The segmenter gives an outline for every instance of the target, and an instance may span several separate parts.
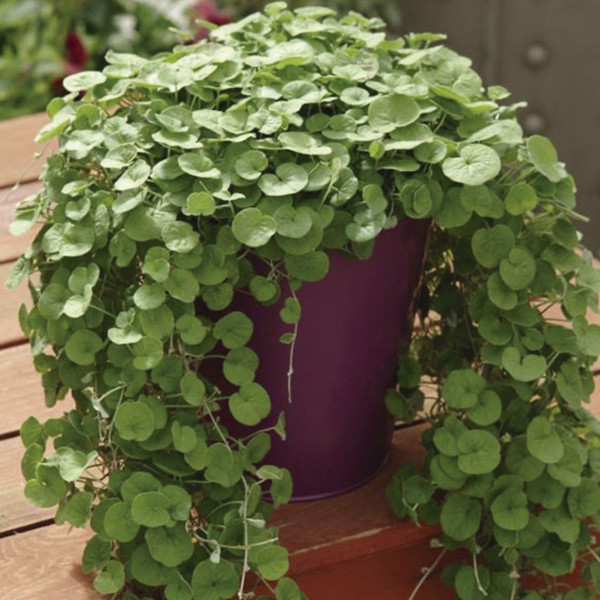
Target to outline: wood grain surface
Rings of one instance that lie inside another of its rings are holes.
[[[0,350],[0,437],[17,431],[24,420],[32,414],[40,420],[58,416],[71,408],[71,401],[66,399],[58,403],[52,408],[46,408],[41,381],[41,375],[37,373],[33,367],[29,344],[22,344]]]
[[[31,305],[30,296],[26,283],[22,282],[15,290],[9,290],[5,287],[5,283],[10,271],[12,263],[0,264],[0,348],[15,344],[25,339],[18,322],[18,310],[22,303],[26,303],[29,307]]]
[[[44,158],[57,148],[57,140],[44,144],[36,144],[34,139],[40,129],[49,121],[46,113],[35,114],[6,121],[0,122],[0,187],[10,186],[17,182],[31,181],[38,178],[44,163]],[[38,158],[34,157],[36,153],[40,153],[44,156]]]
[[[66,527],[49,526],[0,539],[0,580],[2,584],[2,597],[10,600],[98,600],[99,596],[92,587],[90,578],[81,573],[81,556],[85,542],[90,535],[88,531],[76,529],[69,532]]]
[[[0,488],[0,534],[16,530],[52,517],[56,512],[52,509],[41,509],[34,506],[25,499],[23,492],[25,482],[20,470],[20,463],[24,449],[18,436],[13,438],[2,440],[0,448],[0,480],[2,484]]]

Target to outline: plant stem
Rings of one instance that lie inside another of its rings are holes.
[[[245,548],[244,553],[244,557],[242,571],[238,593],[238,599],[243,600],[246,575],[249,569],[248,563],[249,553],[248,547],[249,541],[247,514],[249,489],[245,478],[242,478],[244,486],[244,501],[242,505],[242,518],[244,529],[244,544]]]
[[[445,548],[438,556],[435,560],[429,567],[425,569],[423,575],[413,590],[408,600],[414,600],[421,588],[447,552],[449,549]]]
[[[487,597],[488,595],[487,591],[484,589],[481,583],[479,576],[478,569],[478,565],[476,555],[474,552],[472,556],[473,557],[473,561],[474,575],[478,589],[483,595]]]
[[[294,325],[293,338],[290,346],[289,361],[289,365],[287,375],[288,404],[292,404],[292,379],[294,371],[293,365],[294,363],[294,359],[295,347],[297,339],[298,331],[298,325],[299,321],[296,321]],[[291,295],[297,303],[298,302],[297,297],[294,291],[290,286]]]

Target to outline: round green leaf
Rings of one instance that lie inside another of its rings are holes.
[[[290,276],[300,280],[312,282],[319,281],[325,277],[329,269],[330,260],[327,254],[321,251],[317,251],[297,256],[287,254],[284,258],[284,263],[287,271]]]
[[[193,192],[187,197],[185,209],[183,210],[184,214],[194,216],[208,216],[214,214],[216,208],[216,204],[213,196],[209,192],[203,191],[201,192]]]
[[[532,455],[544,463],[548,464],[557,463],[563,457],[564,451],[564,447],[559,435],[553,425],[545,417],[537,416],[529,424],[527,430],[527,448]]]
[[[183,302],[188,303],[193,302],[199,294],[199,283],[191,272],[185,269],[175,268],[170,273],[164,284],[167,291],[172,297]]]
[[[226,348],[230,349],[239,348],[245,345],[249,341],[252,336],[254,327],[251,320],[243,313],[239,311],[234,311],[221,318],[215,325],[213,330],[213,334],[216,339],[221,341]]]
[[[508,256],[501,261],[499,271],[503,281],[507,286],[513,290],[521,290],[526,288],[533,281],[536,271],[536,265],[533,257],[526,248],[517,247],[510,250]]]
[[[91,508],[94,497],[91,492],[81,491],[74,494],[70,499],[66,507],[66,519],[70,525],[81,528],[85,526],[89,519],[91,514]]]
[[[532,502],[540,505],[547,509],[557,508],[562,502],[565,494],[565,487],[545,471],[539,477],[528,483],[526,488],[528,499]]]
[[[244,179],[251,181],[257,180],[268,165],[268,160],[266,156],[263,152],[256,150],[251,150],[243,153],[236,161],[234,167],[237,174]]]
[[[490,579],[488,570],[481,566],[477,566],[477,578],[475,575],[475,570],[470,566],[462,566],[456,574],[454,581],[456,592],[461,600],[484,600],[488,594],[486,592],[489,588]]]
[[[259,359],[256,353],[248,347],[241,347],[232,350],[228,353],[223,363],[223,372],[227,380],[235,385],[242,386],[253,381],[259,365]]]
[[[414,122],[419,118],[420,110],[418,105],[412,97],[396,94],[395,95],[383,96],[376,99],[370,104],[368,112],[368,120],[370,125],[376,130],[382,133],[387,133]]]
[[[210,446],[206,452],[205,456],[205,460],[207,467],[205,473],[206,479],[227,488],[236,484],[241,478],[243,471],[243,465],[240,456],[223,443],[215,443]]]
[[[93,584],[95,589],[102,595],[114,594],[121,590],[124,584],[125,580],[124,568],[123,564],[115,560],[110,560],[95,578]]]
[[[149,491],[138,494],[133,500],[131,507],[131,513],[134,521],[146,527],[158,527],[166,525],[170,520],[170,516],[168,511],[169,499],[162,493],[155,491]]]
[[[467,431],[467,428],[461,420],[454,416],[450,415],[444,419],[444,426],[436,430],[433,437],[433,441],[437,449],[444,455],[453,457],[459,455],[458,446],[458,440],[463,433]]]
[[[529,524],[530,514],[528,508],[528,503],[526,494],[519,489],[509,487],[494,499],[491,505],[491,510],[494,521],[501,527],[510,531],[519,531],[525,528]]]
[[[487,431],[479,430],[470,430],[462,434],[458,440],[458,466],[465,473],[474,475],[490,473],[500,464],[500,445],[496,437]]]
[[[506,197],[505,202],[506,211],[511,214],[517,216],[535,208],[538,201],[536,193],[533,187],[525,183],[519,183],[512,187]]]
[[[470,369],[459,369],[451,371],[442,387],[442,395],[450,407],[457,409],[465,409],[477,406],[479,394],[485,389],[485,382],[482,377]]]
[[[149,177],[152,168],[142,159],[137,159],[121,176],[114,184],[115,190],[122,191],[137,189],[141,187]]]
[[[301,154],[312,156],[325,155],[329,155],[332,151],[330,147],[323,144],[315,137],[307,133],[298,131],[288,132],[280,133],[278,140],[286,150]]]
[[[104,83],[107,78],[103,73],[96,71],[82,71],[66,77],[62,80],[62,85],[68,92],[75,92],[88,91],[97,85]]]
[[[104,517],[103,525],[105,533],[112,539],[124,543],[132,541],[136,536],[140,528],[140,524],[134,521],[131,512],[131,506],[127,503],[118,501],[117,503],[111,505],[107,511]]]
[[[263,193],[268,196],[283,196],[295,194],[301,191],[307,186],[309,178],[307,172],[301,167],[293,163],[284,163],[276,168],[275,175],[271,174],[263,174],[258,181],[258,185]]]
[[[424,143],[415,148],[414,153],[416,159],[422,163],[435,164],[439,163],[446,157],[447,151],[447,146],[443,142],[436,140]]]
[[[190,224],[180,221],[174,221],[167,224],[162,228],[161,235],[166,247],[173,252],[184,253],[190,252],[198,245],[199,239],[199,235]]]
[[[473,212],[482,217],[490,217],[498,219],[503,216],[504,210],[502,202],[498,196],[487,186],[482,185],[480,186],[464,186],[461,191],[460,196],[461,202],[464,208],[471,212]]]
[[[178,166],[183,172],[198,178],[205,179],[218,178],[220,175],[220,171],[215,168],[211,160],[205,155],[201,153],[186,153],[179,156],[177,160]]]
[[[472,250],[476,260],[483,266],[487,268],[493,268],[498,266],[504,258],[508,256],[515,243],[514,233],[505,225],[499,224],[489,229],[483,228],[476,231],[473,235],[471,243],[472,245]]]
[[[163,345],[161,341],[153,337],[147,336],[136,342],[132,347],[132,351],[134,355],[133,365],[136,369],[143,370],[151,369],[158,365],[163,357]]]
[[[137,289],[133,297],[134,302],[141,310],[150,310],[160,307],[165,301],[165,293],[163,285],[159,283],[152,283],[150,284],[146,284]]]
[[[502,412],[502,403],[498,395],[491,390],[484,390],[477,396],[477,404],[467,409],[466,413],[470,420],[476,424],[482,426],[488,426],[500,419]]]
[[[217,564],[209,560],[198,563],[194,569],[191,583],[193,591],[194,600],[227,600],[233,596],[237,591],[238,585],[238,576],[236,571],[232,564],[222,559]]]
[[[238,392],[232,395],[229,401],[229,407],[232,414],[237,421],[248,426],[255,426],[262,420],[267,417],[271,409],[271,405],[269,397],[265,389],[257,383],[251,382],[243,385]]]
[[[511,310],[517,306],[518,302],[518,297],[515,291],[508,287],[504,282],[497,271],[490,276],[487,282],[487,291],[490,301],[499,308],[505,311]]]
[[[534,135],[527,140],[527,149],[529,153],[529,158],[539,172],[553,182],[558,182],[565,178],[567,174],[562,164],[558,162],[556,149],[548,139],[539,135]]]
[[[101,349],[103,345],[102,339],[93,331],[85,329],[78,330],[70,337],[65,346],[65,351],[68,358],[73,362],[82,366],[87,366],[93,364],[97,353]]]
[[[131,502],[140,493],[148,491],[158,491],[161,487],[159,480],[149,473],[141,471],[138,471],[133,474],[122,483],[120,493],[123,499],[127,502]]]
[[[255,556],[255,560],[258,572],[267,580],[272,581],[279,579],[287,573],[289,566],[288,552],[285,548],[278,546],[268,546],[258,550]]]
[[[179,523],[172,527],[159,527],[148,529],[146,532],[145,537],[151,556],[159,562],[168,567],[174,567],[191,558],[194,548],[191,537],[191,533],[187,532],[184,523]]]
[[[148,439],[154,430],[154,417],[149,407],[144,403],[140,402],[126,401],[120,405],[115,415],[114,420],[115,425],[121,437],[126,440],[144,441]]]
[[[232,231],[236,239],[247,246],[252,247],[257,247],[264,246],[271,238],[277,230],[277,222],[272,216],[263,214],[258,208],[251,207],[244,209],[235,215],[232,225]]]
[[[278,297],[280,290],[278,284],[262,276],[255,276],[250,280],[249,289],[257,300],[262,303],[270,303]]]
[[[544,357],[536,354],[529,354],[522,358],[517,348],[513,347],[507,347],[502,354],[502,365],[511,376],[518,381],[527,382],[534,381],[543,376],[546,371],[547,365],[546,361]]]
[[[184,343],[192,345],[200,344],[205,338],[207,334],[207,329],[200,319],[191,315],[186,314],[177,319],[175,326],[180,336]]]
[[[313,223],[310,210],[304,207],[295,208],[291,206],[284,205],[275,210],[274,217],[277,223],[277,233],[286,237],[295,238],[300,238],[306,235],[312,227]]]
[[[494,316],[488,315],[484,315],[479,321],[478,326],[478,330],[482,338],[495,345],[503,346],[511,341],[513,337],[513,331],[510,323],[501,320]]]
[[[600,489],[596,480],[590,479],[582,479],[581,483],[576,487],[569,489],[567,497],[567,502],[570,514],[577,519],[585,519],[591,517],[597,517],[600,507]]]
[[[474,535],[479,529],[481,517],[481,505],[479,501],[459,493],[455,493],[448,496],[443,505],[440,516],[440,520],[444,533],[458,541],[463,541]]]
[[[510,443],[505,460],[506,468],[509,473],[517,475],[527,482],[532,481],[539,477],[545,469],[544,463],[530,453],[528,449],[526,436],[518,436]]]
[[[444,173],[450,180],[467,185],[475,186],[481,185],[494,178],[500,173],[501,167],[501,162],[497,153],[491,148],[482,144],[470,144],[461,148],[459,152],[459,156],[446,158],[442,164],[442,169]]]
[[[206,395],[206,387],[202,380],[194,373],[188,372],[181,380],[181,389],[184,400],[189,404],[193,406],[199,406],[204,402]]]

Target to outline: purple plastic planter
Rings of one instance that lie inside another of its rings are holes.
[[[276,435],[266,462],[291,469],[294,483],[294,500],[310,500],[339,494],[359,486],[377,474],[386,461],[393,425],[383,402],[385,392],[394,380],[398,355],[408,342],[413,312],[413,301],[421,271],[428,221],[402,220],[395,229],[383,232],[377,239],[372,257],[365,261],[351,259],[338,252],[331,253],[330,272],[323,281],[304,284],[297,294],[302,310],[294,352],[292,387],[292,403],[288,402],[287,379],[290,347],[278,341],[282,334],[291,331],[292,327],[281,322],[278,312],[282,305],[265,307],[247,295],[237,295],[228,310],[241,310],[253,320],[255,329],[249,346],[261,357],[256,379],[270,394],[273,410],[268,420],[260,424],[260,428],[274,424],[281,410],[285,412],[287,438],[284,443]]]

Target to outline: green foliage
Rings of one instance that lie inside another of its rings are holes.
[[[398,385],[385,399],[393,413],[408,421],[423,410],[422,380],[435,396],[425,415],[433,425],[422,441],[428,454],[423,475],[406,466],[394,478],[387,493],[397,516],[441,524],[443,546],[471,551],[473,563],[450,572],[459,598],[527,598],[526,575],[561,576],[583,562],[590,591],[600,581],[593,538],[600,515],[598,423],[583,407],[594,387],[589,369],[600,350],[600,328],[586,322],[586,309],[597,305],[600,278],[587,251],[577,252],[573,186],[549,141],[537,136],[524,140],[512,106],[499,106],[502,89],[484,90],[469,63],[425,34],[387,41],[378,22],[353,14],[336,21],[329,9],[309,8],[293,12],[278,2],[240,22],[214,30],[210,42],[182,46],[150,60],[113,51],[103,72],[83,72],[64,82],[73,93],[48,105],[52,120],[39,139],[60,138],[60,152],[49,159],[43,174],[43,190],[20,207],[15,231],[23,232],[37,220],[43,227],[11,276],[10,285],[29,275],[34,307],[21,313],[50,406],[72,392],[77,408],[43,424],[31,418],[23,424],[25,493],[37,506],[58,506],[57,521],[91,527],[96,534],[85,548],[83,563],[100,593],[118,594],[124,587],[171,600],[220,600],[254,593],[247,569],[270,584],[277,599],[303,597],[287,577],[288,557],[267,519],[293,493],[290,472],[265,462],[272,432],[284,436],[283,425],[263,426],[272,408],[268,392],[254,380],[261,359],[250,348],[254,328],[251,318],[230,306],[237,293],[276,309],[289,330],[281,339],[291,358],[302,317],[300,288],[327,276],[330,250],[367,260],[379,233],[406,217],[431,220],[430,245],[418,310],[423,318],[408,354],[398,363]],[[216,365],[229,386],[218,385],[208,364]],[[559,306],[565,319],[547,319],[551,306]],[[251,429],[248,435],[236,435],[233,420]]]
[[[584,408],[594,387],[590,370],[597,355],[597,329],[584,318],[588,309],[597,310],[599,288],[591,254],[581,247],[572,221],[584,219],[575,212],[575,187],[549,140],[537,135],[525,140],[515,117],[516,106],[499,107],[481,92],[479,79],[462,59],[429,55],[430,47],[415,60],[422,67],[435,63],[438,70],[412,72],[413,80],[428,85],[428,98],[437,105],[431,116],[435,138],[396,158],[402,160],[412,157],[423,165],[412,178],[412,199],[404,210],[414,218],[429,216],[433,221],[420,307],[423,325],[414,332],[409,353],[401,357],[397,383],[405,396],[424,382],[433,395],[429,409],[421,414],[433,426],[422,439],[427,452],[425,480],[433,492],[416,499],[411,490],[412,471],[403,468],[389,485],[388,496],[397,515],[419,521],[439,521],[443,531],[442,544],[451,550],[462,546],[473,555],[471,564],[447,569],[445,577],[461,599],[543,599],[598,596],[600,577],[588,575],[585,585],[568,593],[568,586],[553,579],[574,571],[577,560],[584,563],[587,574],[598,570],[597,542],[600,495],[598,464],[592,459],[600,442],[598,421]],[[532,574],[544,581],[539,593],[527,591],[527,574]],[[430,190],[434,182],[442,186],[443,196],[437,205]],[[409,421],[415,414],[401,411],[387,398],[395,415]],[[417,185],[418,177],[430,187]]]
[[[121,0],[84,1],[76,0],[3,0],[0,11],[0,120],[43,110],[53,95],[60,91],[62,79],[75,70],[100,68],[105,65],[104,55],[109,48],[123,52],[135,52],[147,56],[168,49],[178,39],[175,34],[166,30],[170,27],[191,29],[192,22],[184,0],[175,0],[169,12],[157,2],[125,2]],[[86,147],[81,141],[74,137],[70,145],[72,149]],[[85,78],[78,78],[82,86],[78,89],[85,89]],[[74,91],[78,87],[73,84],[68,91]],[[114,160],[116,153],[107,160]]]

